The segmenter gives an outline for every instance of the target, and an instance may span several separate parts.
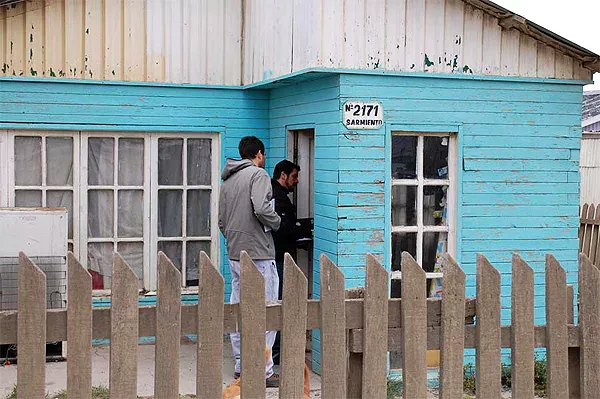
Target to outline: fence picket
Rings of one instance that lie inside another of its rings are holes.
[[[155,375],[154,388],[156,399],[169,399],[179,397],[179,367],[181,332],[181,273],[163,252],[159,252],[157,269],[158,279],[156,313]]]
[[[110,367],[109,386],[111,398],[135,398],[137,393],[138,336],[139,332],[138,313],[138,277],[119,254],[115,253],[113,258],[112,277],[111,310],[110,314],[111,318]]]
[[[388,332],[388,285],[389,277],[387,272],[373,255],[368,254],[366,264],[366,277],[364,307],[364,326],[365,330],[364,339],[363,369],[362,384],[362,398],[381,398],[386,396],[387,386],[387,354]]]
[[[600,237],[599,233],[600,229],[600,203],[596,208],[595,212],[595,216],[593,220],[598,223],[590,225],[593,230],[591,237],[591,242],[589,256],[590,259],[594,265],[600,265]]]
[[[441,356],[440,379],[440,398],[445,399],[461,397],[463,392],[463,380],[465,308],[465,274],[451,256],[444,254],[442,259],[443,269],[443,285],[441,331]]]
[[[92,382],[92,361],[91,357],[92,345],[92,279],[89,273],[77,260],[73,253],[68,252],[68,272],[67,329],[68,356],[67,367],[67,391],[71,397],[84,399],[91,398]]]
[[[241,354],[242,358],[241,367],[241,398],[257,398],[265,395],[265,333],[266,329],[265,286],[264,278],[246,252],[242,250],[240,258],[241,272],[240,300],[241,330]]]
[[[18,399],[45,398],[45,368],[46,346],[46,276],[22,251],[19,255],[18,284],[18,334],[17,338],[18,354],[17,395]]]
[[[580,347],[568,347],[569,387],[569,398],[580,398]],[[573,285],[567,285],[567,324],[574,325],[574,289]]]
[[[580,292],[579,296],[580,300],[579,318],[580,348],[581,355],[580,366],[580,372],[581,378],[580,382],[582,398],[592,398],[596,396],[600,390],[600,342],[598,338],[600,335],[600,303],[598,299],[598,291],[600,287],[600,270],[592,264],[591,260],[586,256],[580,253],[579,258],[579,286]]]
[[[568,384],[564,383],[568,380],[568,346],[567,323],[567,298],[566,273],[557,260],[551,255],[546,255],[546,300],[547,364],[547,390],[549,398],[563,398],[568,397]]]
[[[308,280],[289,254],[285,254],[284,265],[284,277],[282,314],[283,318],[281,338],[281,376],[279,394],[280,398],[295,398],[302,399],[304,392],[304,372],[306,341],[306,324],[307,308]]]
[[[512,260],[512,279],[511,336],[512,346],[511,350],[512,376],[511,380],[513,396],[520,398],[534,398],[534,275],[533,270],[518,254],[514,254]]]
[[[583,252],[583,245],[585,234],[585,230],[586,226],[584,223],[580,223],[579,232],[578,231],[579,237],[579,252]],[[586,202],[581,208],[581,214],[580,218],[582,219],[586,219],[588,214],[588,208],[589,206]]]
[[[501,365],[500,304],[500,274],[489,262],[485,256],[478,254],[477,259],[476,302],[477,315],[476,326],[476,339],[477,343],[476,354],[476,392],[485,393],[484,397],[495,398],[501,397]]]
[[[588,256],[592,261],[592,257],[590,256],[590,252],[592,241],[592,237],[595,225],[588,223],[585,224],[585,229],[583,241],[583,247],[582,252]],[[593,220],[595,215],[595,205],[590,203],[586,217],[587,220]]]
[[[223,277],[213,265],[206,253],[203,250],[200,254],[199,283],[197,340],[197,367],[196,394],[198,399],[210,399],[220,397],[222,390],[222,362],[215,362],[214,359],[221,359],[223,355],[224,281]]]
[[[321,357],[322,365],[321,388],[321,396],[326,399],[341,397],[346,397],[347,388],[346,379],[346,363],[340,360],[346,357],[346,347],[345,286],[344,275],[339,269],[326,255],[322,254],[320,258],[320,283],[321,290],[320,294],[321,310],[321,338],[322,350]]]

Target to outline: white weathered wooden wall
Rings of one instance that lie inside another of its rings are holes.
[[[588,135],[584,135],[581,146],[580,170],[581,174],[581,204],[587,203],[590,204],[600,204],[600,134],[592,134]]]
[[[44,76],[110,80],[155,81],[238,85],[256,82],[313,67],[476,74],[574,79],[591,79],[591,72],[578,61],[514,29],[502,30],[497,18],[460,0],[126,0],[30,0],[0,9],[0,64],[3,75]]]

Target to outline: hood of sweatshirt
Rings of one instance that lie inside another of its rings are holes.
[[[240,160],[232,159],[227,159],[226,163],[221,176],[223,180],[226,180],[234,174],[246,168],[254,165],[252,161],[247,159]]]

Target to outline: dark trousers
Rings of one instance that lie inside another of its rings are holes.
[[[274,364],[280,364],[280,349],[281,331],[278,331],[276,337],[275,342],[272,349]],[[276,260],[276,265],[279,278],[279,288],[278,299],[280,300],[282,299],[283,281],[283,268],[284,262],[282,261]]]

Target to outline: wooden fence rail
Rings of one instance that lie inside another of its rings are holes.
[[[595,266],[600,266],[600,204],[584,204],[581,208],[580,224],[579,231],[579,252],[585,254]]]
[[[533,270],[518,255],[513,256],[512,326],[500,325],[500,279],[497,271],[482,254],[477,257],[477,299],[465,299],[465,274],[450,256],[442,257],[446,288],[442,299],[426,299],[425,294],[426,274],[408,253],[402,255],[402,299],[388,299],[389,274],[371,255],[366,258],[365,299],[344,299],[344,280],[341,272],[326,256],[321,256],[321,300],[306,300],[307,280],[290,256],[284,260],[284,302],[265,305],[264,280],[247,253],[241,255],[241,304],[223,303],[224,281],[205,253],[200,254],[199,305],[181,305],[180,273],[166,256],[159,253],[157,306],[138,307],[137,277],[118,253],[114,255],[111,309],[91,309],[91,277],[71,253],[68,257],[69,301],[67,310],[46,310],[44,274],[24,254],[20,255],[18,311],[0,312],[0,344],[18,343],[18,398],[43,398],[45,394],[45,341],[69,341],[67,391],[70,397],[91,398],[91,338],[110,338],[110,393],[112,398],[130,398],[136,395],[138,337],[156,336],[155,398],[174,398],[178,395],[180,338],[184,334],[198,334],[197,392],[198,398],[219,398],[222,388],[223,332],[240,331],[243,353],[241,392],[243,398],[264,397],[265,330],[283,330],[280,396],[287,398],[302,398],[303,392],[304,342],[306,329],[322,329],[322,396],[326,398],[384,398],[386,394],[388,351],[399,352],[403,358],[404,398],[426,398],[427,372],[425,357],[427,349],[441,349],[440,392],[442,398],[462,397],[463,363],[464,348],[475,348],[478,397],[500,397],[501,348],[512,348],[513,394],[517,397],[533,398],[533,350],[537,347],[548,348],[548,393],[551,398],[581,397],[594,398],[600,390],[600,271],[583,253],[579,260],[579,325],[573,325],[573,290],[566,285],[565,272],[555,258],[548,254],[546,261],[546,326],[533,326]]]

